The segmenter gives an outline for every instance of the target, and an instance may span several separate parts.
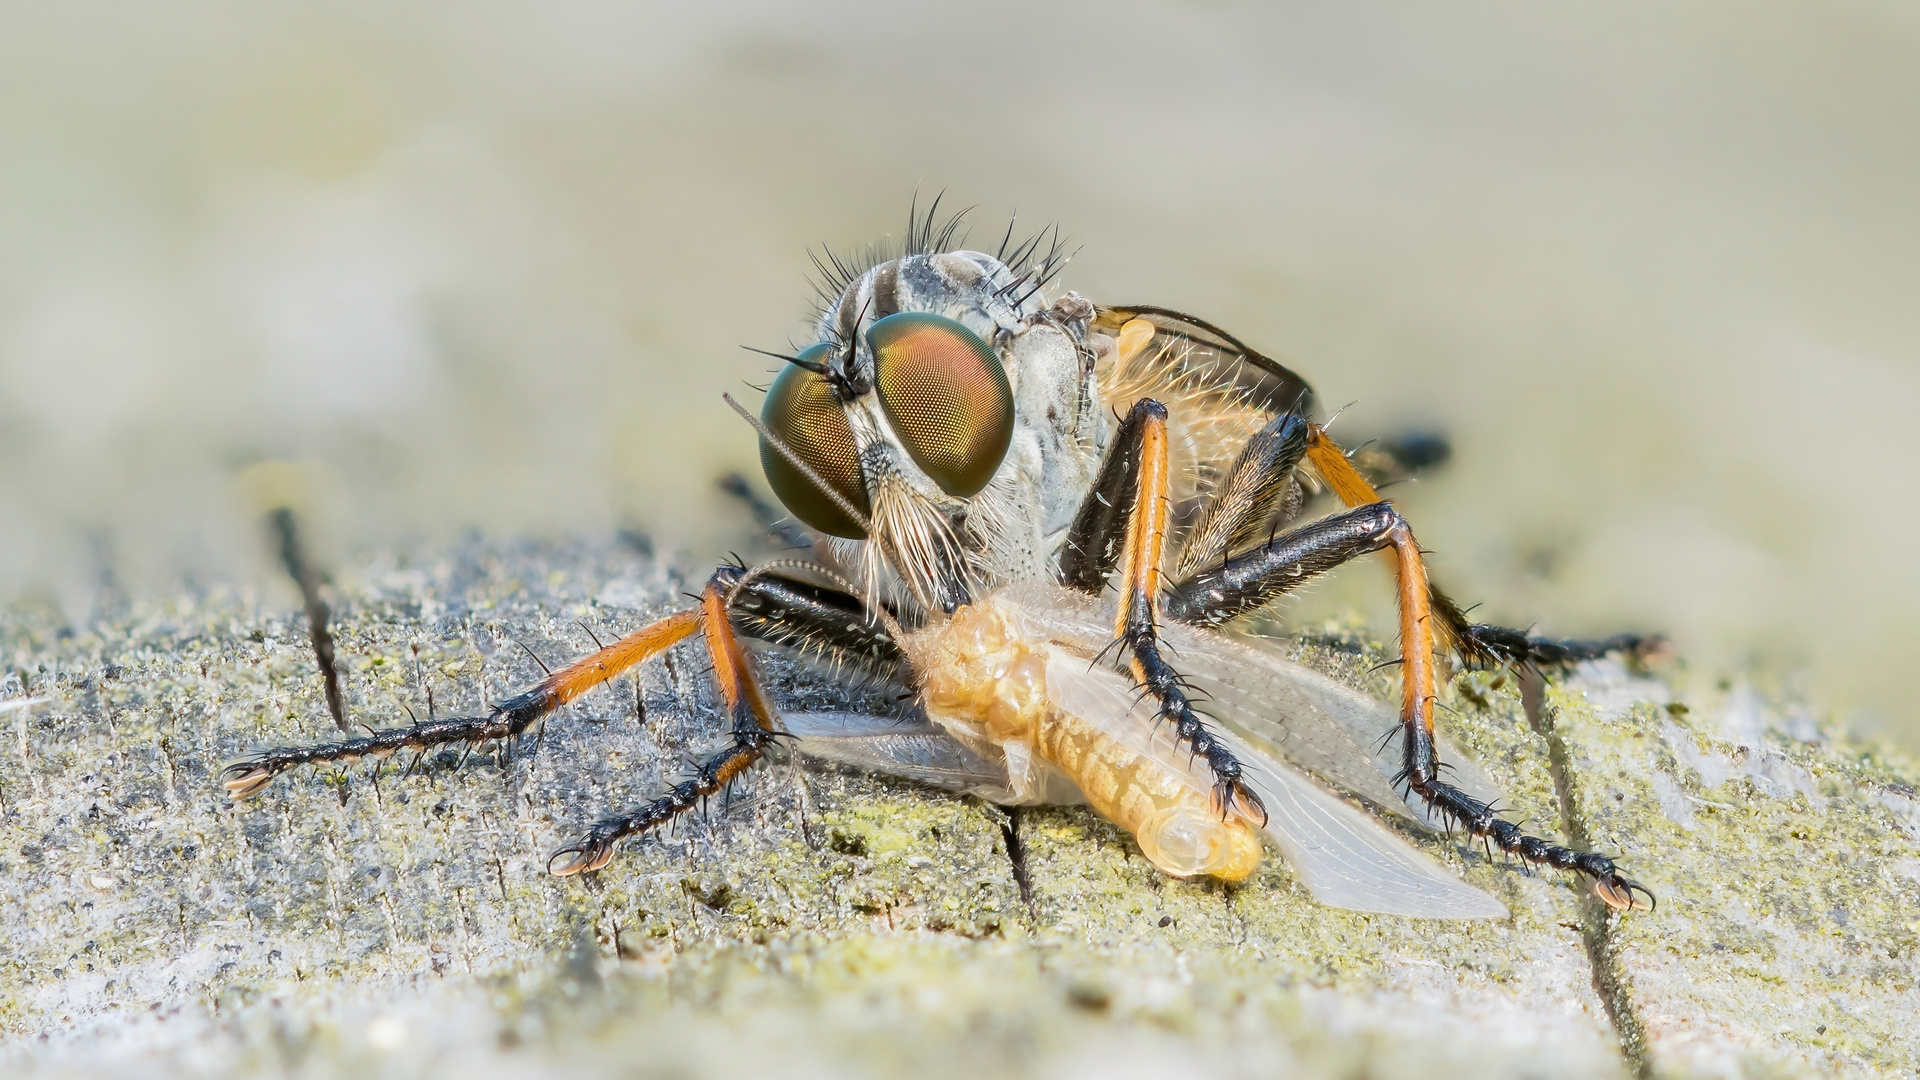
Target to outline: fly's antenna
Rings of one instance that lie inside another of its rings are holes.
[[[811,483],[864,531],[871,535],[871,521],[830,485],[788,445],[727,393],[722,393],[723,400],[755,429],[764,440],[792,465]]]

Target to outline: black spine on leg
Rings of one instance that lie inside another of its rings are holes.
[[[1085,592],[1098,593],[1117,565],[1137,487],[1138,464],[1144,428],[1152,408],[1160,408],[1157,403],[1145,398],[1135,404],[1117,431],[1091,487],[1078,508],[1060,557],[1061,585]]]
[[[1262,546],[1195,573],[1172,586],[1161,608],[1165,616],[1176,621],[1203,627],[1216,627],[1257,609],[1320,574],[1388,545],[1390,531],[1403,520],[1391,506],[1383,501],[1340,513],[1276,536]]]

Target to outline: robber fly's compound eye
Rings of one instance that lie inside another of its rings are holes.
[[[876,321],[867,332],[874,359],[876,392],[889,421],[915,462],[946,492],[957,497],[973,496],[986,486],[1002,462],[1010,443],[1014,412],[1010,385],[998,356],[985,342],[959,322],[929,313],[903,312]]]
[[[803,365],[824,364],[832,358],[832,347],[822,344],[803,351],[798,358],[803,364],[788,364],[770,385],[761,414],[762,423],[837,493],[866,515],[871,509],[852,433],[843,409],[826,379]],[[830,535],[851,539],[865,539],[865,530],[764,438],[760,439],[760,454],[767,481],[782,505],[808,525]]]

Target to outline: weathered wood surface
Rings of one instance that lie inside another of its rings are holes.
[[[12,1076],[142,1074],[563,1076],[589,1069],[644,1075],[860,1074],[1214,1074],[1560,1076],[1798,1074],[1909,1075],[1920,1061],[1920,824],[1911,765],[1836,742],[1806,717],[1771,722],[1764,699],[1744,691],[1684,704],[1609,665],[1594,666],[1550,691],[1575,831],[1623,861],[1661,897],[1658,912],[1608,918],[1567,880],[1518,873],[1457,842],[1416,841],[1508,903],[1511,921],[1462,925],[1363,915],[1315,906],[1277,859],[1238,890],[1159,877],[1114,829],[1078,809],[1022,815],[1032,900],[1024,899],[1006,852],[1005,815],[985,804],[880,780],[771,768],[739,800],[667,838],[633,845],[595,880],[553,880],[543,861],[583,821],[650,795],[714,729],[700,659],[690,651],[570,708],[550,726],[537,759],[431,760],[411,777],[293,773],[238,810],[226,806],[212,773],[246,748],[332,733],[298,605],[212,589],[127,605],[72,633],[32,606],[0,617],[0,699],[48,698],[1,714],[0,793],[0,1065]],[[352,717],[387,725],[426,709],[413,650],[442,711],[463,712],[538,677],[520,642],[551,662],[590,646],[584,624],[618,633],[675,603],[698,575],[616,547],[473,544],[432,562],[368,564],[333,599]],[[1551,743],[1529,728],[1514,687],[1477,674],[1456,687],[1443,722],[1507,789],[1512,811],[1547,832],[1563,831]],[[1387,693],[1380,642],[1323,634],[1298,646],[1308,661]]]

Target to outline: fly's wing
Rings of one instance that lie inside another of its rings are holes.
[[[804,756],[863,771],[894,775],[950,791],[980,794],[985,798],[1009,788],[1005,764],[995,764],[980,756],[922,717],[901,719],[846,712],[782,712],[781,723],[794,738],[793,747]]]
[[[1135,305],[1097,308],[1093,326],[1103,332],[1120,336],[1122,347],[1107,357],[1097,374],[1101,400],[1123,413],[1138,399],[1151,397],[1167,406],[1169,442],[1172,460],[1173,522],[1184,527],[1199,512],[1200,496],[1213,489],[1249,438],[1273,416],[1290,409],[1311,416],[1314,395],[1306,382],[1280,363],[1248,347],[1232,335],[1203,320],[1164,308]],[[1152,336],[1137,350],[1120,329],[1137,320],[1152,326]]]
[[[1265,830],[1317,901],[1330,906],[1414,917],[1465,919],[1506,917],[1506,908],[1492,896],[1455,878],[1369,817],[1325,790],[1291,766],[1229,733],[1223,735],[1245,768],[1243,776],[1265,803],[1268,814]],[[1157,725],[1151,710],[1122,676],[1058,647],[1050,652],[1046,673],[1049,697],[1055,706],[1091,724],[1185,780],[1202,798],[1210,791],[1211,779],[1193,766],[1192,755],[1177,747]]]
[[[1398,738],[1388,738],[1398,720],[1383,703],[1286,658],[1273,643],[1166,623],[1160,628],[1170,663],[1205,695],[1199,706],[1226,728],[1272,756],[1276,754],[1373,804],[1436,831],[1446,831],[1446,822],[1432,815],[1421,799],[1404,797],[1392,781],[1400,767]],[[1022,584],[1006,591],[1040,632],[1091,657],[1106,649],[1111,639],[1111,611],[1099,600],[1055,586]],[[1494,804],[1502,798],[1489,776],[1447,742],[1436,739],[1437,753],[1452,769],[1449,779],[1475,797]]]
[[[1140,318],[1153,325],[1156,332],[1147,352],[1164,352],[1185,378],[1236,394],[1270,415],[1291,410],[1310,417],[1315,403],[1312,390],[1303,378],[1277,361],[1249,347],[1232,334],[1200,318],[1162,307],[1143,305],[1098,306],[1093,327],[1112,335],[1127,323]]]

